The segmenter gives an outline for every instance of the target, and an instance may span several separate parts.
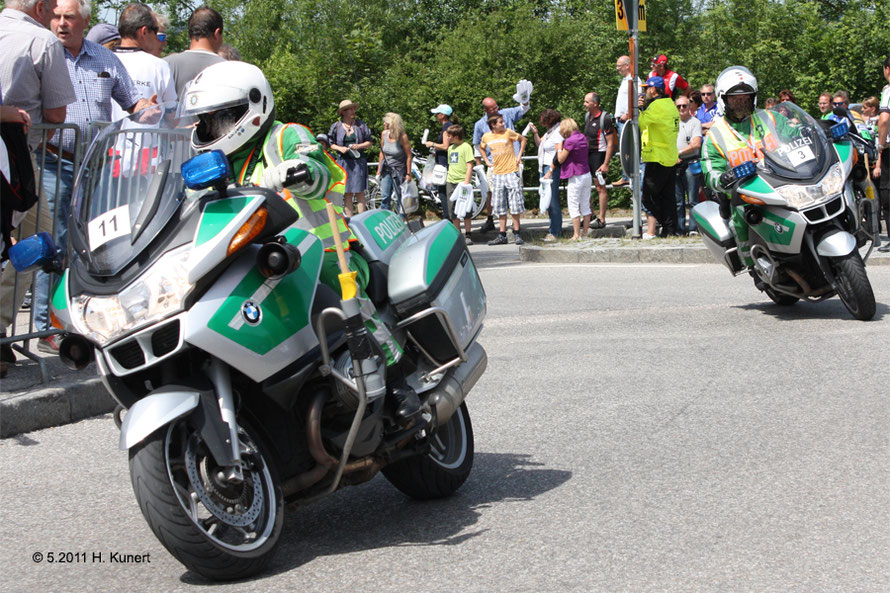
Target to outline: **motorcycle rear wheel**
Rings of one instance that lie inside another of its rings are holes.
[[[438,427],[431,440],[431,449],[429,453],[407,458],[382,468],[382,473],[395,487],[410,497],[422,500],[441,498],[451,495],[466,481],[472,469],[474,453],[474,440],[472,426],[466,404],[462,403],[460,407],[444,425]]]
[[[142,513],[156,537],[173,556],[189,569],[213,580],[233,580],[245,578],[263,570],[274,553],[283,526],[283,500],[276,472],[256,440],[242,426],[240,433],[244,480],[239,486],[218,479],[219,469],[196,430],[183,419],[158,430],[130,451],[130,471],[133,488]]]
[[[829,259],[829,264],[835,277],[835,289],[845,306],[856,319],[866,321],[872,319],[876,311],[876,306],[874,294],[866,273],[864,264],[858,252],[854,251],[847,255]]]

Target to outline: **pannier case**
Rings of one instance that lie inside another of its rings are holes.
[[[387,264],[404,241],[410,236],[410,232],[400,216],[389,210],[376,209],[367,211],[350,218],[349,227],[362,244],[362,254],[369,263],[378,261]]]
[[[461,348],[466,348],[481,329],[486,312],[485,292],[464,240],[458,230],[449,221],[441,221],[436,224],[422,229],[406,240],[391,259],[389,272],[388,289],[390,300],[398,318],[402,320],[431,308],[441,308],[454,329],[457,341]],[[457,357],[459,353],[443,319],[436,315],[428,315],[407,326],[407,330],[423,349],[437,361],[442,363]]]

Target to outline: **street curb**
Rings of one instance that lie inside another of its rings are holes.
[[[573,248],[532,246],[520,246],[520,261],[543,263],[634,263],[701,264],[716,263],[708,250],[703,245],[699,247],[687,246],[655,246],[643,248],[637,247],[580,247]]]
[[[73,382],[62,385],[20,393],[3,399],[0,403],[0,438],[7,438],[15,435],[74,422],[113,411],[116,404],[98,377],[84,381]]]
[[[622,247],[612,246],[591,246],[583,244],[571,247],[527,245],[519,246],[520,261],[539,263],[639,263],[686,264],[719,264],[704,245],[688,246],[655,245]],[[866,267],[890,265],[890,256],[873,252],[866,263]]]

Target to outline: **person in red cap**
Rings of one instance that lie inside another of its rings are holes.
[[[651,60],[652,70],[649,76],[658,76],[664,79],[666,87],[666,94],[668,98],[672,97],[674,90],[685,91],[689,86],[688,82],[675,72],[668,67],[668,59],[666,55],[660,54]]]

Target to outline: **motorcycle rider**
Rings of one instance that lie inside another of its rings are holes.
[[[229,61],[212,65],[201,72],[192,83],[182,100],[184,112],[199,118],[192,134],[191,146],[198,152],[220,149],[226,154],[235,185],[255,185],[290,194],[286,201],[299,212],[298,226],[310,232],[322,241],[325,251],[319,280],[339,293],[339,268],[335,245],[334,232],[340,236],[351,271],[356,271],[363,320],[385,353],[387,363],[388,394],[395,407],[396,416],[404,424],[412,422],[422,410],[418,396],[394,367],[402,357],[402,348],[377,315],[375,307],[365,293],[369,278],[367,261],[349,247],[358,240],[349,228],[338,205],[343,203],[346,173],[330,156],[305,125],[292,123],[284,124],[275,120],[275,105],[271,86],[259,68],[244,62]],[[337,229],[331,228],[326,209],[327,202],[334,202],[337,213]],[[295,171],[309,173],[301,182],[288,183],[288,173]]]
[[[776,142],[776,129],[789,129],[789,121],[781,115],[771,111],[756,110],[758,86],[756,77],[744,66],[730,66],[717,77],[716,91],[719,114],[705,138],[701,153],[701,160],[706,183],[718,196],[721,217],[732,220],[730,226],[735,238],[741,260],[746,266],[752,264],[747,224],[740,213],[731,206],[729,195],[739,181],[732,168],[747,162],[758,162],[763,156],[762,147],[773,148]],[[791,131],[785,134],[795,136],[801,132]]]

